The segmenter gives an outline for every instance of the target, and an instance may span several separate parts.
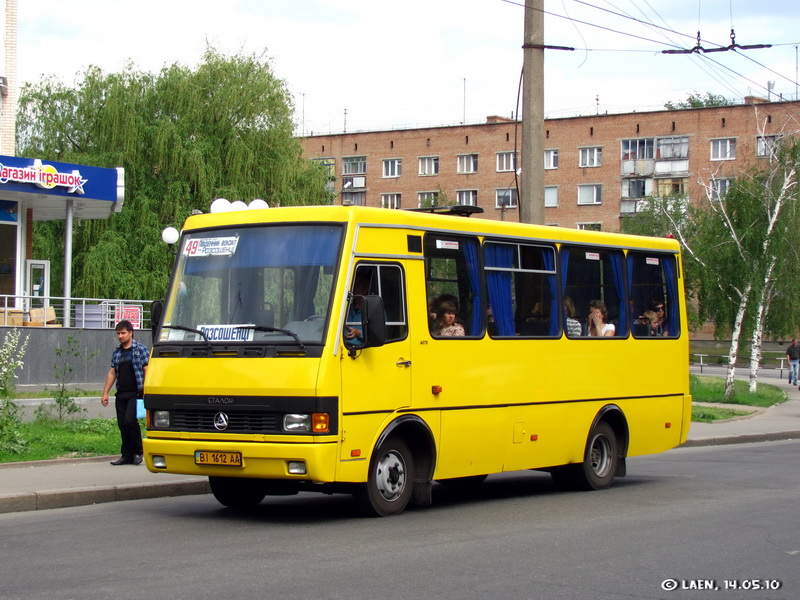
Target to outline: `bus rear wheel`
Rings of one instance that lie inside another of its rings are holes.
[[[619,464],[618,443],[617,437],[609,424],[605,422],[599,422],[591,430],[587,440],[583,463],[558,467],[551,469],[551,475],[554,481],[559,487],[578,490],[598,490],[606,488],[610,485],[616,473]]]
[[[413,491],[414,467],[413,456],[408,446],[402,439],[390,437],[381,444],[373,454],[370,463],[367,482],[358,486],[354,496],[356,501],[366,516],[390,516],[400,514],[408,505]]]
[[[209,483],[212,492],[217,501],[227,507],[234,509],[243,509],[255,507],[265,498],[266,491],[261,481],[256,479],[209,476]]]

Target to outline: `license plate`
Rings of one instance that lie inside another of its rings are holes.
[[[241,452],[223,452],[201,451],[195,451],[195,463],[199,465],[216,465],[242,467],[243,465]]]

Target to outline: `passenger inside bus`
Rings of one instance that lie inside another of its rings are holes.
[[[572,300],[568,295],[563,298],[563,303],[564,313],[566,317],[566,324],[565,326],[568,337],[577,337],[581,336],[582,330],[581,324],[576,318],[576,312],[574,304]]]
[[[669,329],[665,309],[665,304],[663,300],[659,298],[652,298],[649,303],[648,310],[654,312],[657,316],[657,322],[655,326],[655,332],[651,335],[664,336],[669,336]]]
[[[461,337],[465,335],[464,326],[456,322],[457,307],[453,302],[445,300],[439,304],[436,315],[435,328],[433,332],[433,336],[444,337]]]
[[[352,291],[353,297],[351,301],[346,320],[345,339],[359,342],[363,342],[363,334],[360,325],[363,322],[361,309],[363,296],[369,293],[370,285],[370,274],[366,268],[360,268],[356,273]]]
[[[599,300],[592,300],[589,305],[590,309],[588,319],[589,326],[588,329],[588,335],[591,337],[601,337],[614,336],[616,333],[616,328],[614,324],[608,322],[608,311],[604,303]]]

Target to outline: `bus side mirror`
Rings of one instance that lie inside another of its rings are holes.
[[[351,357],[355,357],[358,351],[366,348],[384,346],[386,338],[386,328],[383,301],[380,296],[368,295],[359,297],[361,301],[361,322],[350,322],[345,326],[345,330],[356,329],[361,332],[358,338],[345,339],[345,345]]]
[[[364,347],[379,347],[385,345],[386,335],[386,323],[383,300],[380,296],[369,295],[364,297],[365,301],[364,322],[364,330],[366,334]]]
[[[164,301],[162,300],[157,300],[152,302],[151,307],[151,331],[153,339],[155,341],[156,332],[161,323],[162,315],[163,317]]]

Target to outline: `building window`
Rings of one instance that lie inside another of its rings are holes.
[[[717,178],[711,180],[710,189],[711,199],[717,201],[723,198],[732,184],[733,179],[727,178],[715,179]]]
[[[642,160],[654,158],[654,138],[644,138],[640,139],[627,139],[621,141],[621,156],[622,160]]]
[[[544,169],[558,169],[558,150],[556,149],[544,150]]]
[[[602,165],[602,147],[593,147],[589,148],[580,148],[580,167],[598,167]]]
[[[359,192],[342,192],[342,205],[366,206],[366,192],[361,191]]]
[[[515,171],[517,167],[517,152],[499,152],[497,155],[497,172],[508,172]]]
[[[544,207],[558,207],[558,186],[546,186],[544,189]]]
[[[776,148],[781,136],[775,135],[769,136],[759,136],[757,140],[757,157],[771,157],[775,152]]]
[[[427,176],[438,175],[439,171],[439,157],[437,156],[435,157],[423,157],[419,158],[419,175],[423,176]]]
[[[438,206],[438,191],[433,191],[431,192],[422,192],[418,193],[418,202],[420,208],[429,208],[433,207]]]
[[[389,194],[381,194],[381,207],[389,209],[401,209],[401,193],[391,193]]]
[[[623,179],[623,198],[646,198],[646,179],[638,178],[634,179]]]
[[[658,154],[657,158],[661,159],[682,158],[688,158],[689,148],[689,138],[685,136],[673,136],[671,137],[659,138],[657,142],[657,150]]]
[[[496,190],[496,203],[495,208],[506,209],[513,208],[517,208],[517,190],[514,188],[507,188],[500,190]]]
[[[581,230],[594,231],[602,231],[602,224],[598,222],[593,222],[589,223],[577,223],[577,229]]]
[[[397,158],[395,159],[383,159],[383,178],[397,178],[401,176],[402,172],[402,159]]]
[[[366,174],[366,156],[357,156],[355,157],[346,157],[342,159],[343,173],[345,175],[362,174]]]
[[[724,139],[711,140],[711,160],[732,160],[736,158],[736,138],[726,138]]]
[[[461,190],[457,192],[457,204],[460,205],[477,206],[477,190]]]
[[[686,178],[674,178],[670,179],[660,179],[656,180],[657,192],[657,197],[662,198],[673,196],[685,196],[686,188]]]
[[[598,205],[602,203],[602,185],[598,184],[592,184],[588,185],[578,185],[578,205]]]
[[[478,154],[470,154],[468,155],[459,155],[457,158],[457,173],[476,173],[478,170]]]

